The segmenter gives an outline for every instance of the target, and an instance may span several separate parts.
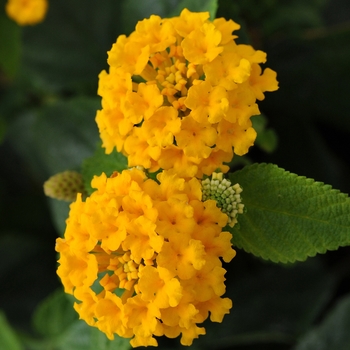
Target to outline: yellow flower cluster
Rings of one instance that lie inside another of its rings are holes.
[[[155,15],[138,23],[134,32],[130,36],[120,35],[108,54],[109,72],[104,71],[100,73],[98,93],[102,98],[102,109],[97,112],[96,119],[106,153],[111,153],[114,147],[128,157],[129,166],[141,166],[153,172],[159,169],[170,169],[182,177],[200,177],[210,174],[219,167],[224,172],[228,171],[228,166],[222,163],[231,161],[233,154],[244,155],[255,141],[256,133],[252,127],[251,116],[260,114],[256,101],[264,99],[264,92],[277,90],[276,73],[267,67],[263,72],[259,64],[266,62],[266,54],[249,46],[235,43],[232,32],[240,28],[237,23],[221,18],[210,21],[208,12],[193,13],[185,8],[179,17],[163,19]]]
[[[48,8],[48,4],[47,0],[8,0],[5,8],[8,16],[20,25],[24,26],[25,25],[33,25],[38,23],[42,21],[45,17]]]
[[[79,194],[76,202],[72,203],[64,238],[58,238],[56,248],[60,255],[58,271],[66,292],[73,294],[78,301],[74,308],[88,324],[99,329],[113,340],[114,334],[131,339],[131,346],[157,346],[156,336],[164,335],[171,338],[181,335],[181,344],[190,346],[193,340],[205,332],[205,328],[197,326],[210,316],[211,321],[221,322],[232,306],[231,299],[221,297],[225,292],[224,277],[225,271],[221,259],[228,263],[235,255],[231,242],[231,234],[222,230],[229,218],[216,207],[215,200],[202,201],[201,182],[197,179],[186,180],[166,171],[159,173],[156,180],[148,179],[142,170],[135,168],[114,174],[108,179],[105,174],[93,178],[92,187],[96,189],[84,202]]]

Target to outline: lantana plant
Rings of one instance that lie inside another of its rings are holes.
[[[108,177],[104,174],[94,176],[91,183],[92,191],[84,200],[79,193],[71,208],[64,237],[57,240],[56,250],[60,253],[58,272],[66,292],[75,296],[74,306],[81,319],[105,333],[111,341],[116,335],[130,339],[131,346],[157,346],[156,336],[173,338],[181,335],[181,345],[192,345],[193,339],[206,333],[202,323],[209,317],[212,322],[222,322],[224,315],[234,311],[231,300],[225,297],[225,271],[221,261],[229,263],[236,254],[232,244],[257,256],[277,262],[292,262],[348,244],[350,239],[347,231],[341,229],[350,222],[346,210],[348,198],[324,185],[289,173],[271,164],[256,164],[232,173],[229,164],[235,155],[245,155],[254,143],[257,134],[250,117],[260,114],[256,101],[265,99],[265,92],[278,90],[277,74],[269,68],[262,69],[261,64],[266,62],[266,54],[249,45],[237,44],[234,32],[241,26],[233,21],[220,18],[211,21],[209,12],[194,12],[184,9],[178,17],[164,18],[154,15],[137,23],[135,30],[129,36],[121,35],[108,53],[109,71],[100,73],[98,93],[102,98],[102,108],[97,112],[96,119],[105,153],[119,152],[126,157],[127,168]],[[330,239],[328,230],[331,226],[337,228]]]
[[[210,10],[192,11],[185,7],[176,15],[164,17],[155,14],[138,21],[132,33],[119,35],[107,53],[107,64],[96,77],[99,106],[96,110],[95,125],[100,141],[94,155],[85,158],[79,171],[69,169],[56,173],[44,182],[44,191],[47,196],[70,203],[63,235],[55,240],[58,259],[57,273],[74,311],[82,322],[107,337],[111,349],[150,346],[157,346],[165,338],[179,338],[180,345],[196,347],[197,338],[204,338],[213,323],[221,324],[229,314],[235,313],[235,301],[226,295],[226,285],[230,280],[229,268],[235,269],[236,256],[244,251],[268,262],[290,264],[303,261],[318,254],[350,245],[350,202],[348,196],[323,183],[288,172],[274,164],[245,162],[263,129],[256,120],[266,120],[260,111],[260,102],[279,89],[278,72],[269,67],[266,53],[239,39],[240,24],[231,19],[215,18],[215,6]],[[49,5],[46,1],[7,0],[6,14],[20,25],[32,25],[44,20]]]

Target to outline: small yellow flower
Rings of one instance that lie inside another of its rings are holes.
[[[196,120],[196,121],[205,125],[209,122],[210,124],[214,124],[218,122],[223,118],[227,111],[229,105],[227,92],[225,88],[221,86],[217,86],[213,88],[208,81],[200,81],[194,86],[189,90],[188,95],[185,101],[186,107],[190,108],[192,112],[191,113],[192,118]]]
[[[5,8],[7,15],[21,26],[28,25],[34,25],[43,21],[45,17],[48,8],[48,4],[47,0],[8,0]]]
[[[244,122],[240,123],[230,123],[229,121],[225,120],[220,121],[218,128],[218,132],[220,136],[218,138],[217,145],[218,149],[220,149],[226,152],[229,152],[230,148],[234,147],[237,155],[244,155],[247,148],[253,145],[254,141],[256,137],[256,133],[255,129],[253,129],[251,120],[249,119]]]
[[[218,45],[220,44],[222,35],[220,31],[216,28],[214,24],[210,23],[204,22],[201,26],[195,29],[188,34],[184,39],[182,43],[183,53],[187,60],[195,65],[200,64],[204,64],[212,61],[223,51],[223,47]]]
[[[189,157],[208,158],[211,152],[211,147],[215,144],[217,137],[217,133],[215,129],[210,125],[204,125],[195,121],[193,117],[187,116],[182,119],[181,124],[181,130],[177,136],[177,145],[184,151],[185,155]]]
[[[128,157],[129,166],[141,165],[152,172],[171,169],[182,177],[201,177],[209,174],[218,167],[225,173],[229,168],[222,163],[231,161],[233,154],[244,155],[255,140],[256,134],[250,122],[251,116],[260,114],[256,101],[264,99],[264,92],[278,90],[278,85],[275,72],[267,67],[263,73],[259,65],[266,62],[266,54],[247,45],[235,44],[233,32],[241,27],[236,23],[222,18],[210,21],[208,12],[194,13],[184,9],[178,17],[163,19],[155,15],[138,23],[134,31],[128,37],[121,35],[108,53],[109,72],[100,73],[98,93],[102,98],[102,109],[97,112],[96,120],[106,153],[111,153],[114,147]],[[223,130],[228,124],[229,130]]]
[[[110,340],[116,335],[131,339],[132,347],[158,345],[155,336],[181,337],[182,345],[191,345],[194,338],[205,333],[205,328],[196,326],[210,317],[215,322],[221,322],[232,306],[231,300],[222,297],[225,292],[225,270],[222,266],[222,260],[229,262],[235,255],[231,242],[231,233],[221,230],[227,223],[229,217],[217,207],[214,199],[202,200],[202,187],[199,179],[186,180],[166,170],[158,174],[157,181],[148,179],[142,170],[132,168],[107,178],[105,174],[93,178],[92,187],[96,189],[84,202],[78,194],[76,202],[72,202],[64,238],[57,238],[56,249],[60,254],[58,272],[67,293],[73,294],[77,301],[74,306],[81,319],[105,333]]]

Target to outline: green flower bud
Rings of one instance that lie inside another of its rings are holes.
[[[228,217],[228,225],[232,227],[238,222],[237,219],[238,214],[243,214],[244,204],[241,203],[242,201],[240,194],[243,191],[239,184],[232,185],[231,181],[223,177],[223,173],[216,173],[214,172],[211,177],[204,180],[202,180],[202,197],[203,201],[210,199],[216,200],[218,206]]]
[[[75,171],[70,171],[68,170],[63,172],[56,174],[50,177],[44,184],[44,192],[46,196],[54,198],[59,200],[70,201],[75,201],[77,193],[85,193],[83,179],[81,174]]]

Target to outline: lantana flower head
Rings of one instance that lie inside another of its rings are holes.
[[[264,92],[277,90],[276,73],[267,67],[263,72],[259,64],[266,62],[266,54],[247,45],[237,44],[233,32],[240,28],[237,23],[221,18],[210,21],[208,12],[194,13],[184,9],[178,17],[163,19],[155,15],[138,23],[134,31],[129,36],[121,35],[108,53],[109,72],[104,71],[100,74],[98,92],[102,99],[102,109],[97,112],[96,119],[106,153],[111,153],[114,148],[128,156],[129,166],[142,166],[152,172],[161,169],[171,169],[180,176],[187,177],[209,175],[218,168],[225,173],[229,167],[223,164],[232,160],[233,154],[244,155],[255,141],[256,133],[252,126],[251,116],[260,114],[256,101],[264,99]]]
[[[34,25],[43,21],[45,17],[48,7],[48,0],[9,0],[6,4],[5,8],[7,15],[21,26],[30,25]]]
[[[93,177],[92,186],[96,190],[83,202],[80,194],[71,206],[64,238],[57,238],[56,250],[60,253],[58,272],[66,292],[74,295],[76,299],[75,308],[81,319],[101,330],[112,340],[115,334],[130,339],[132,347],[158,345],[155,337],[164,335],[171,338],[181,335],[181,344],[190,346],[193,340],[206,331],[201,324],[210,316],[212,322],[221,322],[232,306],[231,299],[223,297],[225,290],[225,270],[222,266],[222,261],[229,262],[235,255],[231,242],[232,234],[223,230],[228,221],[228,216],[217,207],[215,200],[210,199],[203,201],[201,182],[195,178],[187,180],[167,171],[159,173],[156,180],[148,179],[143,170],[132,168],[107,178],[105,174]]]

